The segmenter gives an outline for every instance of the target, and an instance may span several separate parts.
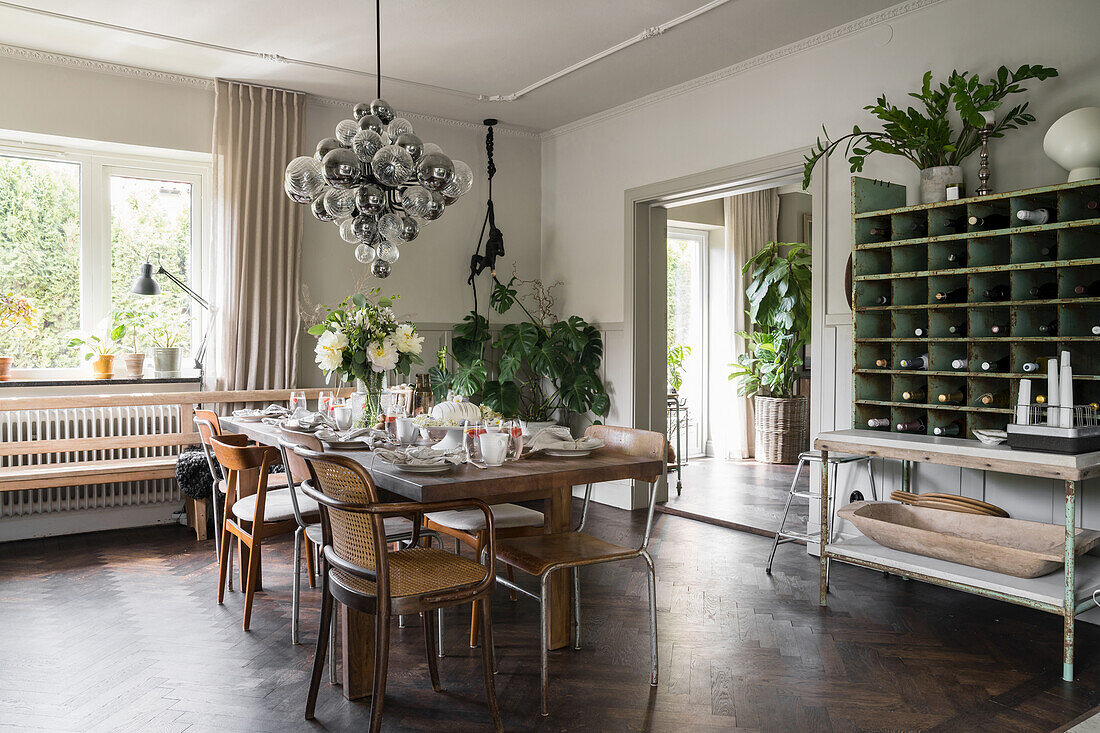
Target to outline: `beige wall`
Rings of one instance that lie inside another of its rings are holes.
[[[808,193],[799,192],[781,193],[777,231],[778,240],[782,242],[797,242],[806,243],[804,235],[804,217],[811,214],[812,198]]]
[[[69,66],[0,57],[0,130],[29,132],[121,144],[201,152],[210,152],[213,111],[212,84],[154,81],[146,71],[124,76]],[[472,191],[437,221],[423,228],[418,240],[404,248],[390,279],[378,282],[386,291],[401,294],[401,310],[427,326],[428,348],[433,350],[445,336],[442,326],[457,321],[472,307],[472,294],[466,283],[469,259],[478,241],[486,200],[484,127],[427,119],[409,115],[421,138],[441,145],[448,154],[467,162],[477,174]],[[540,271],[540,146],[538,138],[497,130],[495,156],[498,169],[495,190],[497,222],[505,237],[506,253],[502,274],[508,276],[515,261],[523,278],[536,277]],[[349,294],[365,267],[354,261],[351,247],[341,240],[335,227],[307,217],[304,229],[302,276],[314,302],[335,304]],[[337,121],[350,116],[350,107],[312,100],[308,106],[305,145],[310,150],[317,140],[331,135]],[[324,381],[312,358],[313,337],[301,334],[299,384],[315,387]]]

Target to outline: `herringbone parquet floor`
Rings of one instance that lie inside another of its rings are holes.
[[[552,653],[552,715],[539,718],[535,605],[509,602],[499,591],[493,607],[500,664],[497,686],[508,730],[569,731],[1043,731],[1055,729],[1100,703],[1100,629],[1079,623],[1078,684],[1060,682],[1060,623],[1046,614],[850,567],[836,567],[829,610],[817,609],[817,565],[797,547],[781,548],[772,577],[762,573],[769,539],[660,515],[654,543],[659,579],[661,685],[649,688],[645,577],[640,563],[589,569],[583,575],[585,649]],[[211,543],[198,544],[184,527],[161,527],[4,545],[0,553],[0,729],[27,731],[360,731],[367,725],[369,705],[348,702],[326,682],[322,687],[315,724],[301,719],[316,630],[319,591],[304,590],[302,646],[289,641],[289,541],[265,551],[264,592],[258,594],[251,633],[241,631],[241,593],[231,593],[223,607],[215,603],[216,568]],[[471,731],[488,729],[478,655],[465,645],[468,611],[454,608],[446,615],[449,656],[440,663],[444,693],[433,693],[427,678],[419,619],[395,632],[385,717],[387,731]],[[637,541],[643,518],[598,506],[590,520],[596,534],[625,543]]]

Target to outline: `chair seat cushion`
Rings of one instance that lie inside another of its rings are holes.
[[[545,517],[542,512],[514,504],[505,503],[490,506],[494,521],[494,525],[496,529],[532,526],[543,526]],[[467,532],[475,532],[485,529],[485,517],[480,509],[462,509],[447,511],[426,513],[426,518],[436,524],[446,527]]]
[[[498,540],[496,552],[500,560],[529,574],[538,576],[554,565],[578,566],[622,559],[638,555],[638,549],[617,545],[587,534],[578,532],[559,533]]]
[[[268,522],[278,522],[294,519],[293,507],[289,488],[268,490],[266,496],[263,521]],[[251,522],[254,518],[257,496],[254,494],[238,500],[232,505],[232,512],[238,519]],[[299,508],[302,515],[316,515],[319,511],[317,502],[299,494],[298,499]]]
[[[390,553],[388,557],[390,576],[390,589],[392,597],[430,594],[445,590],[476,585],[486,578],[487,568],[469,559],[435,548],[416,547]],[[333,567],[330,575],[336,582],[357,593],[374,596],[377,592],[375,583]]]

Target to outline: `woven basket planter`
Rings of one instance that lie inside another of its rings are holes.
[[[808,401],[806,396],[783,398],[756,396],[754,400],[755,426],[755,460],[759,462],[782,464],[794,464],[805,447],[808,418]]]

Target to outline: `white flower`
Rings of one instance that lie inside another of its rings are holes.
[[[397,327],[394,337],[398,351],[403,353],[420,354],[422,350],[422,344],[425,338],[416,335],[415,328],[412,324],[402,324]]]
[[[368,350],[368,358],[372,365],[373,370],[380,373],[393,369],[397,366],[399,355],[396,344],[392,338],[388,337],[381,342],[374,342],[369,345]]]
[[[344,351],[348,345],[348,340],[344,332],[325,331],[319,338],[315,350],[317,363],[325,373],[330,373],[339,367],[342,363]]]

